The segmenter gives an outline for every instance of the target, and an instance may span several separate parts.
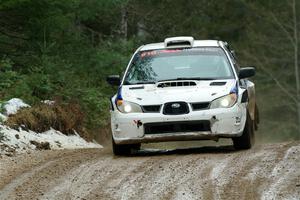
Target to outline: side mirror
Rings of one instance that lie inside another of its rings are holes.
[[[112,85],[119,86],[121,82],[120,77],[119,75],[111,75],[107,77],[106,80],[108,84]]]
[[[243,67],[245,68],[241,68],[239,72],[239,79],[242,79],[251,77],[255,75],[255,68],[253,67]]]

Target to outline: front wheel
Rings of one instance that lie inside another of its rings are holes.
[[[112,137],[112,148],[114,155],[129,155],[131,154],[131,150],[139,150],[141,145],[139,144],[124,144],[120,145],[115,143],[114,139]]]
[[[255,141],[254,134],[254,123],[250,116],[248,112],[247,113],[247,117],[245,127],[244,126],[243,134],[239,137],[232,138],[233,142],[234,148],[238,150],[243,149],[249,149],[253,146]]]

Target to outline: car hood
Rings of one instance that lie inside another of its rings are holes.
[[[123,85],[120,90],[122,98],[125,100],[137,103],[141,105],[152,105],[163,104],[167,102],[183,101],[186,102],[209,102],[215,99],[225,95],[229,94],[232,89],[236,86],[236,80],[231,80],[225,79],[227,80],[207,81],[191,81],[197,84],[194,86],[184,86],[164,87],[160,87],[156,84],[134,85]],[[219,83],[222,82],[222,84]]]

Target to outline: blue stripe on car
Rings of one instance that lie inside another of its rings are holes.
[[[230,91],[230,95],[231,94],[233,93],[238,94],[238,82],[236,82],[235,87],[234,85]]]
[[[115,103],[117,106],[117,101],[119,100],[123,100],[121,92],[122,91],[122,87],[120,86],[118,90],[116,100],[115,98]]]

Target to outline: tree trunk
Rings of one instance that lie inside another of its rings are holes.
[[[298,123],[298,129],[300,133],[300,89],[299,76],[298,59],[298,32],[297,27],[298,29],[297,22],[297,17],[296,6],[296,2],[297,1],[293,0],[293,6],[292,4],[293,10],[293,20],[294,28],[293,26],[294,32],[294,66],[296,85],[296,89],[297,101],[298,101],[297,105]]]
[[[128,13],[127,9],[126,4],[122,6],[121,11],[121,18],[122,16],[121,23],[121,31],[120,31],[122,36],[123,36],[124,39],[127,39],[128,31]]]

